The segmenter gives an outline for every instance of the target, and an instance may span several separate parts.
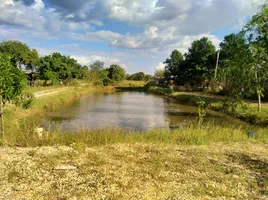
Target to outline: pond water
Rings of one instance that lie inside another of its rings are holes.
[[[79,100],[71,105],[52,112],[47,113],[46,117],[43,119],[42,124],[45,129],[50,130],[58,129],[62,131],[76,131],[80,129],[118,128],[140,131],[144,131],[156,128],[173,128],[180,127],[182,124],[189,123],[189,121],[197,119],[198,108],[191,106],[177,104],[176,100],[142,92],[116,92],[111,94],[97,93],[92,94],[81,97]],[[205,118],[205,122],[209,122],[213,121],[213,123],[222,124],[234,123],[234,119],[228,116],[215,112],[210,111]]]

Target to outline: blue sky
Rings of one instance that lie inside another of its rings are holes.
[[[133,73],[141,71],[152,74],[155,70],[164,68],[163,62],[175,48],[183,53],[187,51],[193,41],[205,36],[209,38],[217,48],[220,41],[228,34],[234,32],[238,32],[250,17],[257,12],[265,0],[0,0],[0,41],[9,40],[19,40],[25,42],[32,48],[36,48],[41,56],[49,54],[57,51],[63,54],[68,55],[78,60],[78,62],[84,65],[88,65],[97,60],[104,61],[107,67],[112,64],[118,64],[125,68],[128,73]]]

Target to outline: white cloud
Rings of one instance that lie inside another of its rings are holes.
[[[78,33],[71,33],[70,35],[68,32],[66,36],[76,40],[89,41],[87,42],[94,41],[113,41],[121,37],[121,35],[117,33],[115,33],[111,31],[106,31],[102,30],[104,31],[88,32],[84,34]]]
[[[156,70],[164,70],[165,69],[165,65],[163,63],[159,62],[156,66],[156,68],[155,66]]]
[[[33,2],[30,6],[26,5],[21,1],[17,0],[4,0],[4,2],[0,4],[0,26],[11,26],[18,29],[18,32],[23,31],[27,31],[31,30],[32,33],[37,33],[43,35],[46,33],[49,35],[61,34],[64,31],[72,32],[73,31],[87,31],[93,28],[88,24],[89,23],[78,21],[79,22],[69,21],[61,18],[61,13],[56,12],[56,10],[52,8],[46,8],[44,2],[41,0],[33,0]],[[93,23],[99,23],[101,26],[101,22],[96,21]]]
[[[122,65],[124,64],[121,64],[120,59],[108,57],[101,56],[97,55],[85,56],[77,56],[73,55],[75,56],[70,56],[75,59],[82,65],[87,65],[87,66],[95,62],[96,61],[100,61],[104,62],[106,67],[108,67],[113,64],[117,64]]]
[[[133,66],[142,71],[145,65],[155,69],[155,64],[166,58],[172,50],[177,49],[183,53],[187,51],[193,40],[199,39],[204,36],[209,38],[217,48],[220,41],[216,36],[212,34],[214,30],[219,30],[228,26],[237,29],[232,31],[240,30],[245,21],[246,17],[252,16],[266,0],[131,0],[66,0],[62,1],[56,0],[0,0],[0,40],[21,40],[28,43],[33,44],[39,39],[41,44],[57,39],[57,43],[72,39],[71,44],[75,43],[80,44],[80,41],[91,42],[103,42],[108,45],[103,50],[95,51],[90,50],[90,44],[83,49],[78,46],[72,45],[63,47],[57,46],[45,49],[36,44],[42,55],[58,51],[64,54],[75,55],[81,64],[91,63],[95,60],[102,60],[108,65],[113,63],[117,63],[134,71]],[[116,24],[118,21],[126,23],[130,28],[129,34],[109,30],[109,26],[105,27],[106,18]],[[145,29],[139,32],[131,33],[131,28],[133,25],[139,29]],[[157,68],[163,68],[163,64],[159,63]],[[149,63],[143,64],[142,62],[147,59]],[[128,64],[131,61],[137,64]]]

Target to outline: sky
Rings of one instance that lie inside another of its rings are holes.
[[[41,56],[47,55],[56,52],[75,58],[81,65],[89,65],[97,60],[104,61],[107,68],[112,64],[118,64],[130,74],[141,71],[152,75],[155,70],[163,69],[163,63],[173,50],[177,49],[183,53],[187,52],[192,42],[205,36],[209,38],[217,48],[219,44],[227,34],[239,32],[243,26],[260,8],[267,0],[0,0],[0,41],[11,40],[19,40],[25,43],[31,48],[36,48]]]

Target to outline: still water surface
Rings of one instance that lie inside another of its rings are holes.
[[[80,129],[116,128],[131,129],[138,131],[144,131],[156,128],[171,128],[178,127],[183,124],[188,123],[192,120],[196,120],[198,110],[196,107],[178,104],[175,100],[141,92],[114,92],[116,93],[109,94],[97,93],[84,96],[80,98],[81,99],[70,106],[62,108],[59,110],[47,113],[47,115],[43,121],[43,126],[48,130],[53,130],[58,129],[62,131],[76,131]],[[209,112],[206,117],[205,121],[213,121],[213,123],[233,123],[234,119],[216,112]]]

